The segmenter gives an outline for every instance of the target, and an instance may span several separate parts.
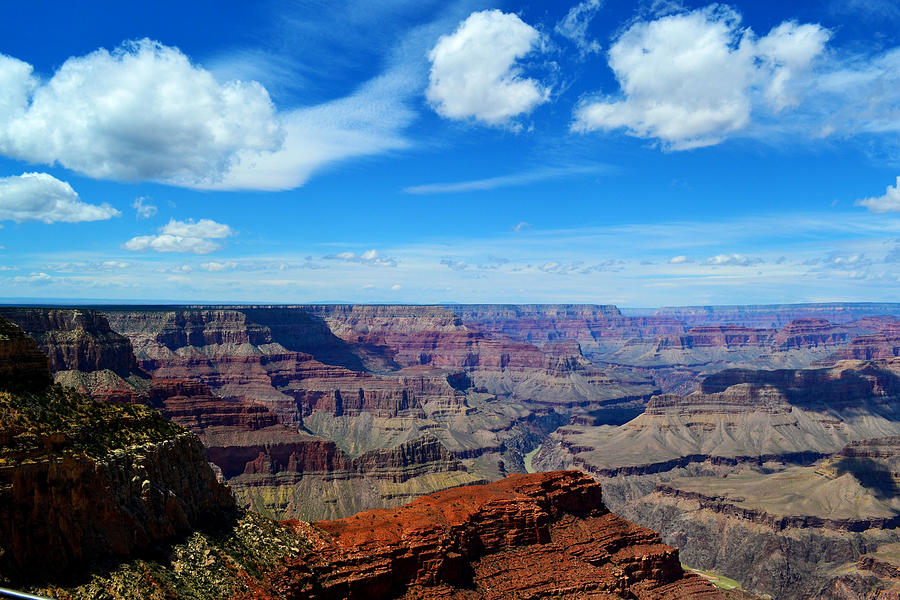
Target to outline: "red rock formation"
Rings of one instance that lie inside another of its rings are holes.
[[[143,402],[143,393],[149,385],[149,376],[139,369],[129,340],[111,329],[105,317],[98,311],[79,309],[25,308],[0,308],[0,316],[4,315],[23,329],[35,340],[49,360],[54,379],[58,383],[90,395],[99,400],[110,402]]]
[[[839,360],[847,359],[862,360],[885,359],[900,356],[900,321],[890,321],[880,323],[880,330],[876,333],[856,337],[845,347],[837,351],[830,359]]]
[[[163,419],[158,413],[144,406],[115,406],[99,403],[58,387],[47,387],[49,372],[45,367],[43,380],[35,387],[0,392],[0,580],[46,580],[108,555],[125,556],[198,527],[209,519],[232,516],[235,506],[230,491],[218,483],[197,437]],[[0,356],[14,356],[21,348],[20,340],[0,335]],[[24,361],[17,364],[27,369],[34,344],[25,345]],[[0,320],[0,329],[7,329],[8,322]],[[13,372],[16,382],[24,379]]]
[[[720,347],[724,348],[755,347],[765,347],[771,343],[775,334],[775,330],[765,329],[756,329],[730,324],[715,326],[701,326],[693,327],[683,334],[679,335],[671,335],[658,338],[658,349],[669,348],[686,349]]]
[[[199,435],[203,435],[209,428],[226,428],[244,431],[251,431],[279,425],[279,417],[262,404],[243,401],[228,401],[214,395],[208,386],[197,381],[164,379],[156,378],[147,397],[151,405],[161,408],[164,415],[168,418]]]
[[[217,394],[227,399],[249,401],[263,404],[279,415],[285,423],[301,424],[304,417],[317,410],[324,410],[337,416],[358,414],[363,412],[383,417],[410,416],[423,416],[421,407],[415,396],[401,379],[373,375],[363,372],[352,371],[343,367],[323,364],[302,353],[267,354],[174,357],[142,360],[141,365],[155,377],[170,379],[191,378],[208,386]]]
[[[313,541],[315,555],[289,560],[262,585],[238,598],[366,599],[371,598],[456,598],[463,599],[548,598],[555,597],[609,599],[621,598],[652,599],[723,598],[705,579],[682,572],[676,549],[663,545],[657,534],[611,515],[602,503],[600,485],[578,471],[511,476],[495,484],[459,488],[423,497],[399,509],[368,511],[340,521],[292,524]]]
[[[823,319],[809,318],[811,319],[795,319],[778,331],[772,340],[776,347],[782,350],[791,349],[799,349],[823,346],[837,346],[846,344],[849,338],[847,330]]]

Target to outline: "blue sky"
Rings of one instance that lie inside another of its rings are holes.
[[[896,301],[900,281],[900,6],[889,0],[706,2],[591,0],[569,2],[371,1],[230,3],[6,2],[0,14],[0,298],[201,302],[611,302],[625,306],[826,301]]]

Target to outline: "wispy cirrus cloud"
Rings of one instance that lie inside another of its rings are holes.
[[[574,43],[583,56],[587,54],[600,52],[602,46],[595,40],[589,39],[587,31],[590,24],[595,15],[603,6],[605,0],[584,0],[571,8],[566,15],[554,28],[555,32]]]
[[[616,172],[616,167],[605,164],[583,164],[577,165],[550,167],[541,167],[527,171],[482,179],[456,182],[426,184],[407,187],[403,191],[409,194],[421,195],[481,191],[507,187],[512,187],[528,185],[534,183],[587,175],[604,175]],[[529,225],[523,222],[516,226],[518,232]]]
[[[413,243],[398,242],[367,250],[354,249],[323,255],[320,248],[272,255],[246,254],[247,246],[223,248],[216,260],[159,252],[110,254],[96,251],[73,257],[67,254],[11,264],[17,268],[0,285],[8,296],[65,297],[101,288],[128,298],[170,298],[183,301],[304,302],[609,302],[634,306],[733,302],[736,296],[753,303],[829,300],[888,300],[900,293],[900,263],[897,258],[899,217],[837,210],[818,213],[663,223],[635,223],[551,230],[543,229],[470,237],[436,238]],[[199,222],[170,227],[169,235],[199,234]],[[225,238],[205,238],[214,242]]]

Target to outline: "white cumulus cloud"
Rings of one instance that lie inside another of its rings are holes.
[[[59,164],[92,177],[131,181],[154,180],[181,185],[192,185],[222,179],[240,150],[269,151],[279,149],[284,137],[267,91],[257,82],[230,81],[220,85],[209,72],[193,64],[180,50],[147,39],[125,44],[111,52],[103,49],[66,60],[50,78],[44,81],[35,77],[29,64],[0,54],[0,154],[36,163]]]
[[[32,172],[16,176],[0,178],[0,220],[27,221],[41,221],[45,223],[96,221],[119,216],[120,212],[107,204],[95,205],[85,203],[68,183],[57,179],[49,174]]]
[[[426,97],[438,114],[453,119],[472,118],[490,125],[504,125],[517,115],[526,114],[549,99],[549,89],[536,80],[523,77],[517,61],[532,52],[540,44],[540,33],[517,16],[496,10],[486,10],[473,13],[451,34],[442,36],[428,55],[431,65]]]
[[[218,250],[223,246],[217,241],[228,237],[234,233],[230,226],[208,219],[181,221],[171,219],[168,224],[162,227],[157,235],[150,235],[134,237],[123,244],[124,248],[131,251],[178,252],[182,253],[205,254]]]
[[[893,212],[900,212],[900,178],[898,176],[896,186],[888,186],[885,194],[879,197],[873,197],[860,200],[855,204],[866,207],[871,211],[878,213]]]
[[[822,53],[831,33],[818,25],[785,22],[776,27],[765,37],[758,39],[752,31],[741,26],[740,15],[730,9],[714,5],[707,8],[636,23],[621,35],[609,50],[609,61],[621,88],[621,95],[583,103],[576,111],[573,129],[581,131],[625,129],[633,136],[658,139],[671,149],[684,149],[715,144],[734,132],[746,128],[757,105],[776,112],[800,101],[792,84],[811,67],[813,60]]]

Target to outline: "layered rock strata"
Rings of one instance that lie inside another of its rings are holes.
[[[630,517],[661,528],[665,541],[678,545],[686,562],[729,573],[749,588],[781,598],[875,598],[899,589],[900,539],[900,496],[896,493],[900,472],[900,437],[893,437],[853,442],[836,454],[807,467],[744,469],[724,473],[674,477],[656,485],[654,492],[618,507]]]
[[[512,598],[516,597],[545,598],[564,596],[574,598],[720,598],[719,593],[701,578],[683,573],[675,549],[662,545],[657,535],[608,513],[601,501],[599,486],[581,474],[571,472],[513,476],[494,484],[450,490],[424,497],[400,509],[372,511],[338,521],[314,523],[313,532],[321,562],[311,564],[308,560],[290,560],[260,589],[242,597],[269,598]],[[304,533],[310,530],[302,524],[295,525]]]
[[[139,368],[129,340],[111,329],[106,318],[97,310],[25,307],[0,307],[0,316],[16,324],[38,343],[40,350],[48,357],[55,381],[64,385],[92,395],[100,400],[127,402],[139,401],[149,385],[149,376]]]
[[[395,506],[436,489],[483,482],[481,477],[469,473],[464,464],[428,433],[390,447],[374,449],[356,456],[349,455],[332,440],[304,432],[282,423],[278,415],[262,404],[239,400],[228,400],[215,396],[207,385],[195,381],[156,379],[150,394],[152,402],[169,418],[197,434],[205,446],[208,459],[233,489],[241,503],[269,516],[311,519],[336,517],[376,507]]]
[[[680,548],[686,564],[719,572],[740,581],[749,590],[782,598],[835,597],[830,590],[858,584],[860,590],[887,590],[872,574],[850,575],[859,556],[898,539],[900,457],[900,413],[896,407],[900,392],[900,363],[893,359],[877,361],[843,361],[829,368],[764,371],[744,369],[725,370],[704,378],[697,393],[684,396],[664,395],[653,397],[642,415],[618,428],[574,421],[553,433],[534,460],[538,468],[578,467],[601,479],[612,509],[645,526],[660,528],[666,541]]]
[[[652,312],[654,316],[679,319],[689,327],[697,325],[734,324],[758,328],[782,328],[794,319],[821,319],[840,324],[847,323],[870,317],[888,315],[900,316],[900,304],[894,303],[819,303],[815,304],[701,306],[672,307],[662,308]]]
[[[97,311],[85,309],[21,308],[0,307],[0,316],[16,324],[36,340],[44,353],[49,357],[51,370],[55,372],[73,370],[86,372],[107,369],[125,377],[138,367],[128,339],[112,330],[104,316]]]
[[[835,360],[850,359],[860,360],[887,359],[900,356],[900,321],[879,322],[879,331],[856,337],[846,346],[834,353],[831,358]]]
[[[900,412],[895,401],[900,394],[900,362],[859,363],[850,361],[828,369],[766,371],[726,370],[705,379],[696,393],[687,396],[663,395],[653,397],[643,414],[620,427],[602,427],[573,423],[556,431],[538,455],[536,463],[546,469],[573,465],[601,476],[634,475],[666,471],[692,463],[712,461],[718,464],[757,463],[773,460],[805,463],[838,451],[849,442],[900,433]]]
[[[140,365],[157,379],[197,381],[228,403],[263,405],[277,417],[279,425],[229,433],[225,423],[205,432],[184,421],[204,439],[216,464],[232,459],[242,465],[222,469],[244,499],[269,514],[310,518],[341,516],[367,507],[395,505],[421,494],[459,484],[496,479],[511,471],[524,470],[523,456],[564,420],[559,412],[577,408],[605,414],[638,413],[654,389],[648,377],[625,374],[621,377],[596,369],[583,358],[576,342],[549,342],[544,349],[504,338],[493,339],[462,324],[459,318],[441,307],[268,307],[117,309],[106,312],[113,326],[132,340]],[[308,460],[289,460],[293,447],[317,445],[326,455],[312,473],[302,471]],[[309,490],[296,477],[302,473],[311,486],[317,476],[326,478],[334,493],[321,494],[318,508],[301,497]],[[244,472],[254,448],[283,449],[264,452],[257,472]],[[203,409],[215,413],[214,400],[196,397]],[[359,471],[374,460],[383,462],[369,476]],[[387,470],[406,461],[386,488]],[[373,490],[362,488],[367,477]],[[337,498],[360,499],[352,503]]]
[[[37,589],[50,596],[81,600],[101,596],[110,600],[140,597],[188,597],[200,599],[300,599],[482,599],[533,598],[696,600],[725,598],[701,577],[683,572],[675,549],[661,543],[658,534],[611,515],[601,502],[600,487],[581,473],[567,472],[512,477],[494,484],[454,489],[426,496],[397,509],[371,511],[338,521],[305,522],[289,521],[280,525],[250,513],[213,533],[196,533],[151,557],[131,559],[103,572],[92,573],[90,582],[75,586]]]

